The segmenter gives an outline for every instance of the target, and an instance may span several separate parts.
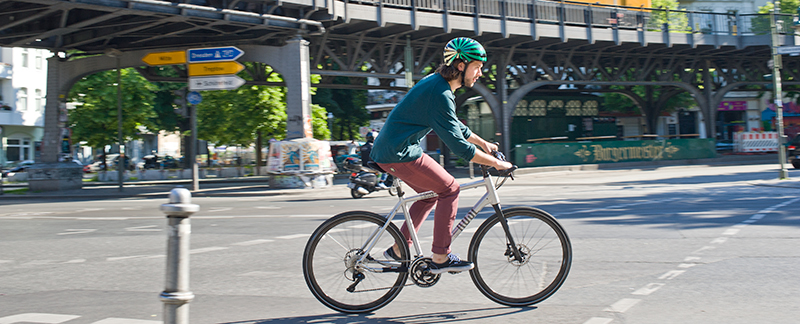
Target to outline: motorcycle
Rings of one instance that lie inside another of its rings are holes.
[[[350,157],[345,161],[344,166],[346,169],[352,171],[347,185],[351,190],[351,195],[355,200],[376,191],[387,190],[391,196],[395,196],[397,193],[397,188],[390,185],[385,187],[382,187],[378,185],[380,181],[378,178],[379,171],[367,167],[361,166],[361,163],[359,159]]]

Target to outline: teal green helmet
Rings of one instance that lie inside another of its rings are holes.
[[[473,39],[465,37],[459,37],[454,39],[453,39],[446,44],[443,55],[445,65],[450,66],[455,59],[460,59],[467,63],[474,61],[487,62],[487,55],[483,46],[478,42]]]

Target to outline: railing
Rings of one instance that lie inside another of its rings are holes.
[[[738,14],[652,8],[618,6],[569,1],[529,0],[342,0],[347,2],[371,5],[382,5],[391,8],[415,9],[419,11],[440,12],[447,10],[448,14],[484,17],[552,24],[563,24],[577,26],[586,26],[655,31],[665,31],[677,33],[694,33],[724,35],[763,35],[769,33],[769,14]],[[776,14],[779,34],[793,34],[791,14]]]

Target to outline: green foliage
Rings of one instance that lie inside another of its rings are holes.
[[[668,23],[671,32],[689,32],[691,28],[688,23],[688,18],[686,10],[678,10],[679,6],[679,2],[676,0],[652,0],[652,7],[666,10],[655,10],[651,12],[651,17],[647,24],[650,26],[649,30],[655,30],[660,31],[664,23]]]
[[[79,103],[78,107],[68,112],[68,125],[72,129],[74,141],[86,141],[90,147],[100,147],[117,143],[117,70],[111,70],[93,74],[85,77],[74,85],[68,96],[68,101]],[[157,130],[151,119],[155,117],[152,105],[156,88],[133,69],[121,69],[123,128],[123,136],[124,140],[140,138],[139,133],[142,126],[149,130]]]
[[[753,17],[751,23],[752,31],[757,34],[770,34],[770,22],[768,14],[775,8],[773,2],[767,2],[766,4],[758,9],[758,13],[764,15],[762,16]],[[800,4],[800,0],[787,0],[785,1],[780,1],[776,14],[780,14],[797,15],[800,11],[798,11]],[[775,19],[783,22],[778,32],[793,34],[792,25],[792,19],[787,16],[780,16]]]
[[[284,88],[274,87],[245,85],[236,90],[208,91],[203,91],[203,101],[197,106],[198,116],[198,138],[208,141],[217,145],[240,145],[247,146],[254,142],[257,131],[261,131],[263,137],[269,138],[284,139],[286,131],[286,112]]]
[[[330,130],[332,139],[339,140],[352,140],[359,137],[359,127],[369,125],[369,114],[365,108],[367,101],[367,90],[336,89],[322,88],[317,90],[316,93],[312,98],[313,103],[322,107],[328,112],[333,113],[334,117],[333,129]],[[337,77],[334,81],[335,84],[351,84],[349,78],[345,77]]]

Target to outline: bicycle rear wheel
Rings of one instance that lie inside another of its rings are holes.
[[[399,229],[393,224],[389,224],[385,232],[377,233],[387,220],[373,212],[355,211],[337,215],[322,224],[310,238],[306,246],[303,258],[303,271],[305,280],[310,290],[321,303],[334,310],[347,313],[360,313],[373,311],[386,305],[399,294],[408,277],[408,271],[379,272],[388,268],[408,266],[408,262],[401,264],[384,258],[383,251],[397,242],[401,249],[401,260],[408,260],[408,246]],[[378,233],[372,251],[365,251],[369,238]],[[362,262],[356,262],[363,255],[367,255]]]
[[[498,215],[491,216],[481,225],[472,238],[469,249],[469,260],[475,263],[475,268],[469,272],[473,281],[484,295],[497,303],[509,306],[526,306],[541,302],[557,291],[565,280],[570,269],[572,257],[571,243],[565,231],[553,216],[541,210],[528,207],[515,207],[502,211],[508,221],[510,233],[523,256],[522,262],[516,261]]]

